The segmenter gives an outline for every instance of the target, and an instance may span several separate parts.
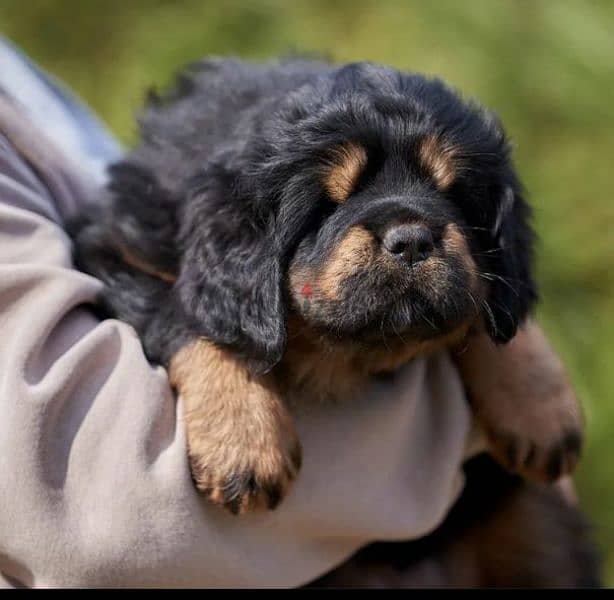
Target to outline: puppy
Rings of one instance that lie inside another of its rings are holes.
[[[498,119],[477,104],[465,102],[441,81],[365,63],[337,67],[311,60],[259,65],[232,60],[208,60],[191,67],[168,96],[152,96],[141,120],[141,144],[111,170],[107,195],[73,227],[76,263],[106,283],[101,303],[106,313],[133,324],[150,358],[168,367],[171,383],[184,400],[192,473],[197,487],[213,501],[236,513],[277,505],[300,468],[301,448],[287,407],[290,402],[352,399],[373,377],[389,373],[418,356],[446,349],[454,354],[476,414],[490,441],[493,455],[509,469],[533,479],[550,480],[572,471],[580,449],[582,419],[562,367],[534,324],[526,321],[537,295],[532,273],[533,235],[529,224],[530,212],[511,161],[509,145]]]

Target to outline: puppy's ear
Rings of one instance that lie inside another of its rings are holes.
[[[508,342],[516,333],[518,327],[527,316],[537,297],[537,292],[532,273],[532,264],[534,235],[529,224],[530,210],[521,193],[519,184],[512,182],[504,186],[501,192],[493,225],[490,232],[492,245],[487,254],[487,272],[486,276],[489,280],[489,294],[486,302],[485,319],[488,331],[493,340],[499,343]]]
[[[227,174],[209,173],[191,186],[182,217],[180,241],[183,251],[183,257],[176,289],[186,314],[193,318],[195,330],[211,341],[240,355],[254,372],[266,372],[280,360],[285,347],[285,313],[282,288],[283,270],[282,252],[276,239],[274,215],[263,214],[247,199],[239,198]]]

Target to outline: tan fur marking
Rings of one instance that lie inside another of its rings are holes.
[[[167,282],[174,283],[177,278],[175,274],[158,270],[134,254],[124,246],[119,246],[119,251],[124,262],[138,270]]]
[[[445,227],[443,235],[443,240],[446,251],[455,253],[455,254],[464,256],[474,264],[475,264],[471,255],[467,241],[464,235],[456,224],[452,223],[448,223]]]
[[[478,272],[478,268],[472,255],[466,238],[457,225],[453,223],[448,223],[445,228],[442,239],[444,248],[446,253],[453,254],[461,258],[468,273],[470,278],[470,289],[480,297],[484,297],[486,292],[484,282],[479,279]]]
[[[327,401],[336,401],[354,397],[366,389],[374,375],[384,372],[391,372],[418,357],[426,356],[445,349],[459,345],[467,334],[470,323],[465,324],[445,336],[429,340],[405,340],[391,337],[385,344],[377,343],[367,345],[347,340],[343,342],[316,332],[301,317],[295,316],[288,321],[288,331],[289,343],[282,362],[276,371],[276,376],[283,385],[284,393],[296,398],[304,396],[303,400],[310,403],[316,400]]]
[[[430,257],[420,265],[418,274],[428,287],[428,281],[438,281],[449,277],[449,266],[446,256],[459,258],[463,263],[468,279],[467,283],[469,291],[473,297],[476,304],[485,297],[487,291],[485,283],[479,276],[479,271],[471,253],[467,240],[457,225],[450,223],[445,226],[442,236],[442,248],[444,252],[444,256],[434,256]],[[447,286],[442,286],[440,290],[437,286],[430,286],[433,296],[444,294],[448,291]],[[478,305],[475,312],[479,310]]]
[[[562,364],[538,326],[533,322],[527,322],[507,345],[496,345],[482,329],[469,339],[466,349],[455,357],[464,382],[471,394],[474,410],[486,433],[494,455],[504,466],[528,478],[545,481],[557,476],[570,473],[576,464],[583,425],[582,415],[575,395]],[[558,474],[553,471],[554,461],[560,461]]]
[[[320,293],[329,299],[333,300],[338,298],[340,288],[344,280],[351,274],[368,265],[373,258],[375,247],[375,241],[372,235],[362,226],[358,225],[350,228],[347,233],[331,254],[322,272],[316,278],[315,284]]]
[[[180,349],[171,360],[169,371],[170,381],[184,402],[189,454],[194,478],[199,489],[208,494],[213,502],[225,505],[234,512],[243,512],[268,505],[270,491],[282,497],[300,467],[300,447],[291,417],[278,394],[271,377],[252,378],[241,362],[229,353],[201,338]],[[236,493],[229,495],[228,488],[231,481],[244,483],[237,486]],[[250,477],[255,485],[250,487]]]
[[[419,154],[420,160],[424,168],[430,173],[434,180],[438,189],[445,192],[453,183],[457,173],[457,167],[456,152],[454,148],[448,145],[435,135],[425,137],[420,143],[419,148]]]
[[[326,168],[323,181],[325,189],[333,200],[339,203],[345,202],[354,189],[362,172],[367,164],[367,155],[365,149],[360,145],[356,143],[348,143],[335,150],[332,157],[331,162]]]

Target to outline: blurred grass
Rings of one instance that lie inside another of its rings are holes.
[[[569,368],[584,404],[588,422],[588,445],[577,479],[582,503],[589,514],[605,556],[607,582],[614,586],[614,469],[609,461],[614,448],[614,403],[611,390],[614,379],[614,200],[611,195],[614,152],[614,1],[549,0],[485,0],[421,2],[396,0],[224,1],[172,0],[1,0],[0,30],[81,95],[127,144],[135,138],[134,116],[150,84],[166,85],[176,67],[206,54],[230,54],[259,59],[295,51],[315,51],[341,61],[366,59],[399,67],[438,75],[498,111],[517,146],[517,163],[536,209],[536,225],[540,238],[538,273],[542,291],[540,319]]]

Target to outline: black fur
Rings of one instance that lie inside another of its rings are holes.
[[[301,242],[304,255],[325,252],[351,214],[373,218],[374,202],[398,204],[396,210],[427,214],[460,223],[471,241],[477,263],[490,285],[490,294],[483,307],[489,331],[498,343],[511,339],[536,297],[531,267],[533,237],[528,221],[530,215],[510,160],[508,144],[497,120],[483,108],[464,102],[441,81],[364,63],[338,67],[306,60],[260,66],[232,60],[208,60],[191,67],[168,96],[153,98],[141,120],[142,142],[123,162],[111,168],[111,181],[102,213],[75,228],[77,265],[101,278],[107,285],[103,303],[109,312],[135,325],[151,358],[165,363],[188,338],[200,335],[236,352],[260,372],[272,368],[282,356],[286,340],[285,322],[289,304],[284,286],[288,265]],[[357,195],[335,213],[321,186],[319,172],[331,149],[348,140],[357,140],[368,150],[369,164]],[[410,160],[419,136],[438,133],[459,149],[464,164],[451,190],[442,195]],[[420,305],[416,294],[410,309],[403,305],[389,325],[396,330],[418,328],[416,313],[440,329],[459,302],[453,298],[443,306]],[[121,263],[118,242],[160,270],[175,272],[178,278],[174,286]],[[367,316],[355,312],[383,295],[358,297],[342,311],[352,334]]]

